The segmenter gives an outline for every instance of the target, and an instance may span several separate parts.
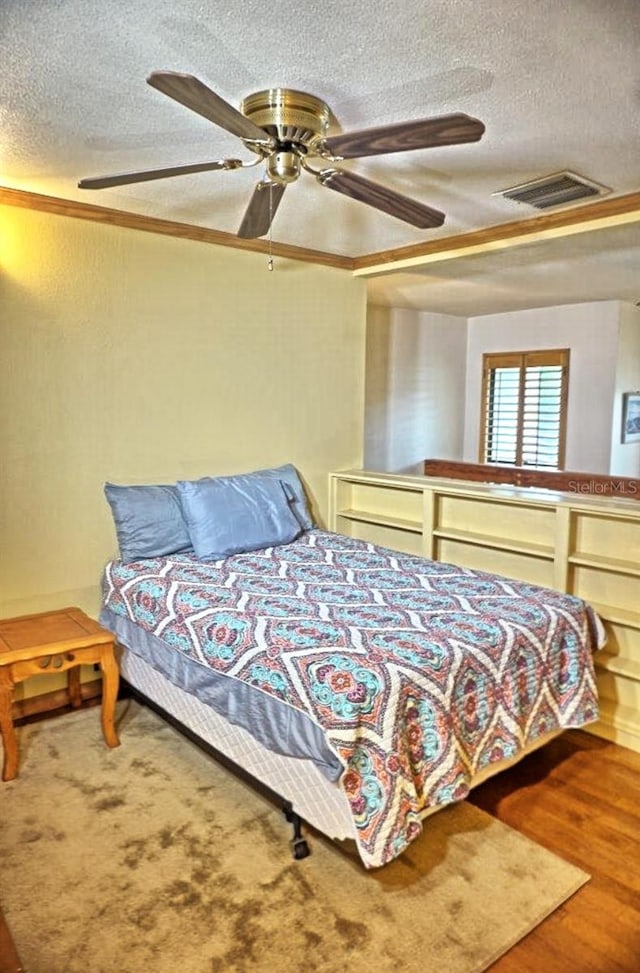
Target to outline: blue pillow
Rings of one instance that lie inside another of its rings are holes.
[[[291,509],[287,486],[273,477],[253,475],[245,478],[233,477],[202,478],[196,481],[179,481],[177,486],[191,541],[197,557],[203,560],[222,558],[232,554],[284,544],[294,540],[301,532],[301,526]]]
[[[306,496],[296,468],[291,464],[285,464],[279,467],[265,469],[243,474],[238,474],[233,477],[240,485],[250,483],[252,477],[271,477],[286,484],[292,490],[291,509],[304,531],[314,527],[314,523],[309,511]]]
[[[124,486],[105,483],[104,491],[113,515],[121,559],[126,562],[185,551],[192,548],[186,522],[183,516],[177,487],[166,485],[138,485]]]

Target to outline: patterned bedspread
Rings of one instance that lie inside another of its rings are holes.
[[[602,624],[582,600],[536,586],[402,554],[332,533],[312,529],[288,545],[205,563],[188,554],[131,563],[111,562],[105,571],[104,604],[113,612],[125,616],[197,662],[252,685],[310,716],[322,729],[344,767],[340,783],[350,801],[361,858],[367,867],[382,865],[397,856],[421,831],[419,812],[426,806],[446,804],[466,797],[472,775],[491,762],[516,754],[524,745],[555,728],[577,727],[598,718],[592,653],[605,642]]]

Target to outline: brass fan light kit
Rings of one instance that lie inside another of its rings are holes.
[[[457,113],[376,127],[349,133],[327,136],[332,113],[325,102],[311,94],[287,88],[271,88],[250,95],[243,100],[238,111],[193,75],[158,70],[146,79],[151,86],[239,138],[257,158],[247,163],[235,158],[83,179],[77,185],[83,189],[98,189],[211,170],[228,170],[265,164],[263,178],[257,183],[237,235],[244,238],[259,238],[269,233],[275,212],[287,186],[299,178],[303,170],[314,176],[321,185],[420,228],[441,226],[445,217],[440,211],[335,165],[342,160],[478,141],[486,129],[482,122],[465,114]]]

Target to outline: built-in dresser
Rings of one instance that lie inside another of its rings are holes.
[[[583,597],[598,611],[609,637],[605,648],[595,656],[602,712],[599,722],[587,728],[592,732],[640,752],[640,500],[593,496],[583,492],[561,492],[415,476],[356,471],[330,473],[329,529],[391,548],[547,586]]]

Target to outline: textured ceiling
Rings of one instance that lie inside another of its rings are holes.
[[[330,0],[323,3],[180,0],[0,0],[0,185],[235,233],[258,177],[258,169],[205,173],[87,193],[75,185],[83,177],[235,156],[251,157],[238,139],[151,88],[144,80],[153,69],[193,73],[234,106],[250,93],[274,85],[304,89],[324,99],[334,112],[336,133],[461,110],[484,121],[487,130],[481,142],[344,162],[345,167],[446,212],[444,227],[424,232],[322,187],[306,173],[288,189],[274,221],[273,238],[282,243],[352,256],[396,248],[535,216],[536,210],[492,195],[505,187],[567,168],[624,195],[640,189],[640,0],[398,0],[394,3]],[[370,285],[373,300],[466,313],[540,303],[562,303],[564,298],[640,300],[640,239],[633,225],[605,245],[600,234],[583,234],[584,239],[523,248],[517,253],[438,264],[414,273],[376,278]]]
[[[529,308],[616,299],[635,304],[640,303],[640,222],[626,226],[614,227],[454,259],[437,261],[411,272],[399,272],[371,279],[368,284],[370,303],[429,310],[463,317]]]

